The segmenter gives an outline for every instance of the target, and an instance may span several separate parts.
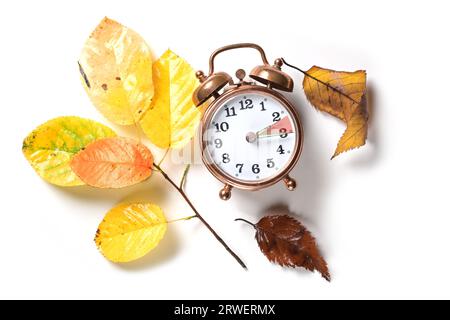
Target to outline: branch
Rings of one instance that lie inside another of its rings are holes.
[[[193,211],[195,215],[208,229],[214,236],[222,245],[235,259],[244,269],[248,269],[245,264],[239,257],[236,253],[234,253],[226,243],[209,224],[200,214],[194,206],[182,188],[179,187],[167,174],[160,166],[154,163],[154,166],[163,176],[181,195]]]

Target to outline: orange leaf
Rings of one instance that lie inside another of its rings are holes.
[[[82,151],[75,155],[71,163],[71,167],[81,180],[87,184],[95,187],[104,188],[119,188],[129,186],[140,182],[146,179],[151,175],[153,164],[153,157],[149,149],[136,141],[126,138],[117,137],[98,140],[90,144]]]
[[[367,104],[362,102],[366,89],[366,72],[362,70],[351,72],[345,72],[330,70],[314,66],[309,70],[304,72],[305,76],[303,83],[305,94],[312,105],[319,110],[326,112],[344,121],[347,125],[346,130],[340,139],[332,159],[341,153],[364,145],[367,137],[368,122],[368,117]]]

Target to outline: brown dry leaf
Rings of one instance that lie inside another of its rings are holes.
[[[344,121],[347,125],[346,130],[340,139],[332,159],[341,153],[364,145],[367,137],[368,121],[368,112],[366,103],[361,103],[366,90],[366,72],[362,70],[351,72],[335,71],[314,66],[303,74],[305,74],[303,84],[304,90],[307,97],[311,104],[317,109],[328,113]]]
[[[255,226],[256,232],[256,239],[261,250],[270,261],[286,267],[302,267],[310,271],[317,270],[328,282],[331,279],[327,264],[319,251],[314,238],[308,230],[297,220],[287,215],[271,215],[262,218]]]

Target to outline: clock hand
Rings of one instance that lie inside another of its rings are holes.
[[[247,133],[246,137],[246,141],[250,143],[258,142],[260,138],[266,138],[283,135],[289,134],[294,132],[291,123],[288,116],[285,117],[278,121],[256,132],[251,132]]]
[[[294,133],[291,122],[288,116],[285,116],[285,117],[278,121],[260,130],[256,133],[256,137],[258,138],[269,137],[277,136],[285,134]]]
[[[290,132],[283,132],[285,131],[277,133],[276,134],[266,135],[258,136],[258,139],[261,139],[274,137],[278,136],[291,134],[295,132],[292,131]]]

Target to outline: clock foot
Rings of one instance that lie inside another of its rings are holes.
[[[231,191],[232,187],[230,185],[226,184],[225,185],[221,190],[220,189],[219,195],[222,200],[229,200],[231,196]]]
[[[293,191],[296,187],[297,185],[296,181],[292,178],[288,176],[287,175],[284,179],[284,184],[285,182],[286,187],[289,191]]]

